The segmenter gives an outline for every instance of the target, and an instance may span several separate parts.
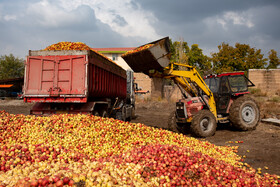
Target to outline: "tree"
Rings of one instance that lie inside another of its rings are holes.
[[[203,72],[207,71],[211,69],[211,62],[209,61],[209,57],[203,54],[202,49],[199,48],[198,44],[193,44],[188,54],[188,63],[189,65],[197,67],[199,71]]]
[[[18,78],[23,77],[24,73],[24,60],[16,57],[12,54],[8,55],[5,55],[0,57],[0,78],[1,80],[5,79]]]
[[[267,60],[262,53],[260,49],[251,48],[248,44],[243,44],[237,43],[236,42],[235,47],[233,47],[226,43],[222,43],[222,44],[218,46],[219,52],[210,54],[212,55],[212,56],[211,60],[213,64],[213,68],[216,73],[226,72],[237,71],[246,71],[249,69],[257,69],[264,68]]]
[[[188,61],[187,57],[188,58],[186,54],[189,53],[189,49],[190,50],[188,45],[187,42],[179,41],[175,41],[173,44],[171,40],[170,39],[171,47],[171,62],[175,62],[185,64],[187,64],[187,59]]]
[[[265,67],[267,59],[266,58],[265,59],[263,54],[261,54],[261,49],[258,49],[252,48],[247,44],[242,44],[236,43],[235,48],[236,46],[236,50],[237,60],[241,62],[239,63],[243,65],[238,68],[242,71],[246,71],[249,69],[260,69]],[[242,61],[239,60],[242,59]]]
[[[218,53],[214,53],[210,54],[212,55],[211,61],[213,62],[213,68],[214,72],[218,73],[223,72],[229,71],[233,71],[233,66],[232,68],[231,64],[234,64],[234,59],[233,57],[234,51],[232,46],[229,46],[229,44],[223,43],[222,44],[218,46],[219,51]]]
[[[279,59],[276,51],[272,49],[268,54],[269,54],[269,64],[267,68],[270,69],[277,69],[277,68],[280,64],[280,59]]]
[[[197,67],[198,71],[199,71],[202,73],[210,69],[211,69],[211,63],[206,55],[204,55],[202,49],[199,48],[198,44],[193,44],[190,49],[189,45],[188,47],[188,43],[181,40],[182,41],[176,41],[172,43],[172,41],[170,41],[171,45],[171,62],[177,62],[182,64],[186,64],[188,65]]]

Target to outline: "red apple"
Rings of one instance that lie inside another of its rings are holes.
[[[63,185],[63,180],[60,180],[58,181],[54,184],[58,187],[64,186]]]
[[[69,183],[70,181],[71,180],[67,177],[65,177],[64,179],[63,177],[63,182],[65,185]]]

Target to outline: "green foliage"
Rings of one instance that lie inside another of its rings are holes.
[[[23,77],[24,73],[24,60],[16,57],[12,54],[8,55],[4,55],[0,57],[0,80],[14,78],[18,78]]]
[[[187,58],[187,53],[189,53],[189,49],[190,50],[188,46],[187,42],[175,41],[173,44],[171,40],[170,39],[171,47],[171,62],[175,62],[180,63],[187,64],[188,56]]]
[[[216,73],[226,72],[239,71],[246,71],[249,69],[257,69],[264,68],[267,60],[262,53],[260,49],[251,48],[248,44],[243,44],[237,43],[236,42],[235,47],[230,46],[229,44],[223,43],[222,44],[218,46],[219,52],[215,53],[212,53],[212,57],[211,60],[213,63],[213,68]]]
[[[267,68],[270,69],[277,69],[277,68],[280,64],[280,59],[279,59],[276,51],[272,49],[268,54],[269,54],[269,64]]]
[[[198,70],[200,72],[203,74],[206,70],[207,71],[211,69],[211,63],[209,59],[210,58],[205,55],[204,56],[202,49],[199,48],[198,44],[193,44],[190,49],[187,42],[179,41],[172,42],[170,39],[171,47],[171,62],[175,62],[185,64],[192,66],[195,66]]]
[[[262,91],[261,89],[257,88],[250,88],[248,89],[251,94],[253,94],[253,95],[258,97],[267,96],[267,94],[263,92]]]
[[[196,66],[197,67],[199,71],[204,72],[211,69],[211,63],[209,59],[210,58],[203,54],[202,49],[199,48],[198,44],[193,44],[188,54],[188,64],[192,66]]]
[[[256,49],[251,47],[247,44],[236,43],[235,46],[231,46],[227,43],[223,43],[218,46],[219,51],[216,53],[212,53],[210,57],[204,55],[202,49],[199,48],[198,44],[193,44],[190,48],[187,42],[181,41],[177,41],[173,42],[170,39],[171,49],[171,62],[176,62],[196,67],[198,71],[202,74],[215,73],[230,72],[239,71],[243,71],[247,74],[248,69],[263,69],[266,67],[268,59],[261,53],[261,49]],[[280,61],[275,50],[271,50],[269,53],[269,64],[266,68],[275,69],[280,65]]]
[[[280,97],[279,96],[275,96],[271,98],[268,100],[268,101],[276,103],[279,103],[280,101]]]

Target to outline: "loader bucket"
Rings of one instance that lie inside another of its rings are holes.
[[[170,44],[169,37],[166,37],[159,40],[143,45],[135,49],[136,52],[125,54],[121,57],[124,59],[134,72],[142,72],[148,75],[150,70],[163,71],[164,67],[167,67],[170,61]],[[147,48],[143,50],[137,51],[137,49],[141,49],[141,47],[145,46],[151,44],[151,47]]]

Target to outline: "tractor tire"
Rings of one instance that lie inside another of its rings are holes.
[[[233,126],[239,130],[247,131],[256,129],[257,126],[260,120],[260,113],[259,108],[255,101],[255,100],[250,97],[246,96],[241,96],[243,97],[240,97],[235,100],[230,108],[229,113],[229,119]]]
[[[212,136],[215,134],[217,126],[216,119],[214,115],[208,110],[199,110],[194,116],[192,120],[190,128],[191,132],[194,136],[201,137],[207,137]]]
[[[181,130],[178,126],[176,120],[176,111],[172,111],[169,116],[168,121],[168,130],[178,133],[181,133]]]

